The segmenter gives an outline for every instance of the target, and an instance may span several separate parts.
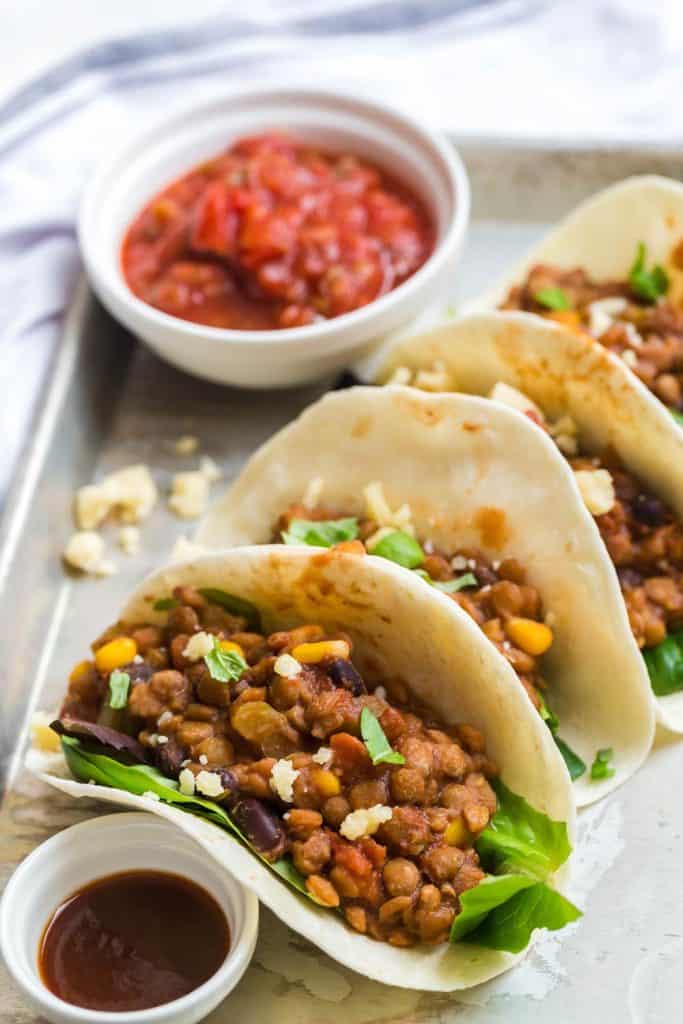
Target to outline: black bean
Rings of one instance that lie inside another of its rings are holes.
[[[359,696],[367,693],[365,685],[361,677],[351,662],[345,659],[335,659],[325,666],[325,668],[330,678],[336,687],[344,688],[350,691],[353,696]]]
[[[138,662],[130,662],[123,666],[120,670],[128,674],[131,684],[144,683],[148,682],[155,670],[145,661]]]
[[[631,589],[640,586],[642,582],[642,575],[635,570],[629,567],[618,567],[617,572],[620,584],[623,587],[627,587]]]
[[[170,737],[167,743],[157,745],[154,749],[154,760],[157,767],[166,777],[177,778],[180,772],[182,762],[186,759],[187,754],[184,748],[180,745],[176,739]]]
[[[632,509],[634,517],[643,524],[655,527],[662,525],[667,521],[668,515],[667,509],[663,502],[656,497],[648,494],[639,493],[633,502]]]
[[[278,858],[284,849],[286,841],[285,831],[278,817],[256,798],[246,797],[238,801],[230,811],[235,824],[245,836],[250,844],[262,855],[271,861]]]
[[[228,769],[220,769],[218,773],[220,777],[223,788],[223,794],[217,798],[218,802],[225,803],[230,807],[234,806],[238,796],[239,790],[237,779],[233,773]]]

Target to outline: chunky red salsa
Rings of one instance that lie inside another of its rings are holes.
[[[142,300],[170,315],[216,327],[253,330],[301,326],[356,310],[401,284],[425,262],[434,247],[434,229],[426,210],[414,195],[379,168],[352,155],[324,153],[285,135],[275,133],[238,140],[225,152],[199,166],[164,189],[143,208],[126,233],[121,251],[122,270],[130,289]]]

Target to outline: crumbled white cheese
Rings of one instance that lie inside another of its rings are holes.
[[[177,538],[171,551],[170,560],[172,563],[184,561],[188,561],[194,558],[200,557],[207,553],[208,549],[204,546],[196,543],[182,535]]]
[[[333,758],[333,750],[327,747],[321,746],[316,753],[312,755],[312,760],[317,764],[324,766],[326,766],[330,764]]]
[[[195,781],[196,790],[206,796],[214,798],[220,796],[224,791],[220,776],[218,773],[202,770],[197,775]]]
[[[467,564],[467,560],[464,556],[460,555],[455,555],[451,560],[451,566],[455,571],[461,570],[466,568]]]
[[[203,754],[201,755],[200,755],[198,759],[199,763],[203,765],[207,765],[208,763],[208,759],[207,755]]]
[[[556,624],[557,620],[557,616],[555,612],[550,610],[545,613],[544,620],[545,624],[550,628],[553,628]]]
[[[133,663],[138,664],[142,664],[144,661],[143,657],[139,654],[136,654],[133,658]]]
[[[184,657],[190,661],[195,662],[203,658],[213,650],[215,639],[215,635],[201,631],[192,636],[188,641],[182,653]]]
[[[275,762],[271,770],[270,779],[270,784],[271,788],[284,803],[292,803],[294,798],[293,789],[293,784],[300,774],[299,770],[294,769],[292,763],[287,758],[282,758]]]
[[[628,366],[632,368],[636,367],[638,362],[638,358],[635,352],[631,349],[626,349],[620,353],[622,361]]]
[[[476,569],[476,564],[477,566],[476,560],[472,558],[470,558],[466,560],[466,565],[468,569],[472,570]]]
[[[169,742],[169,737],[165,735],[161,734],[156,734],[156,741],[157,745],[163,745]]]
[[[374,696],[381,700],[386,700],[387,693],[386,688],[380,685],[375,688],[374,692]]]
[[[217,464],[210,456],[203,455],[200,460],[199,472],[205,477],[209,484],[216,482],[222,478],[223,472]]]
[[[303,497],[303,504],[306,508],[313,509],[317,506],[324,487],[324,478],[321,476],[316,476],[309,481]]]
[[[177,455],[182,456],[188,456],[194,454],[197,450],[199,446],[199,442],[198,438],[192,435],[183,435],[174,442],[174,448]]]
[[[157,727],[160,728],[165,724],[173,719],[173,713],[169,710],[164,710],[157,720]]]
[[[42,751],[52,753],[56,753],[61,749],[60,738],[50,727],[50,723],[58,716],[55,713],[49,714],[43,711],[36,711],[31,718],[31,739],[33,747]]]
[[[416,374],[414,382],[415,387],[425,391],[434,392],[451,391],[456,389],[450,373],[442,361],[435,361],[431,369],[427,370],[419,370]]]
[[[410,384],[412,376],[412,372],[408,367],[402,366],[398,366],[393,372],[386,382],[386,386],[406,386]]]
[[[278,656],[273,667],[276,674],[285,678],[295,678],[301,671],[301,665],[292,655],[284,653]]]
[[[563,415],[548,427],[550,433],[560,450],[566,455],[575,455],[578,450],[578,428],[576,423],[570,415]]]
[[[117,569],[111,561],[104,559],[104,541],[95,531],[78,531],[71,536],[63,552],[63,558],[69,565],[85,573],[100,576],[107,576],[113,574]]]
[[[176,474],[172,480],[172,488],[168,503],[172,511],[179,517],[185,519],[192,519],[199,518],[204,512],[209,497],[209,482],[205,474],[200,471],[189,471]]]
[[[128,555],[134,555],[138,552],[140,544],[140,532],[138,528],[131,525],[120,527],[118,534],[118,543],[120,548]]]
[[[142,792],[143,799],[144,798],[155,801],[160,801],[160,795],[150,790]]]
[[[353,841],[364,836],[370,836],[377,832],[381,824],[391,819],[392,815],[392,808],[377,804],[369,808],[363,808],[350,812],[344,819],[339,829],[340,834],[349,840]]]
[[[186,767],[180,773],[178,779],[180,793],[187,796],[193,795],[195,790],[195,777],[191,770]]]
[[[625,321],[622,325],[628,340],[629,344],[638,349],[643,343],[643,339],[634,324],[629,321]]]
[[[602,336],[611,326],[615,319],[627,306],[627,301],[624,297],[615,296],[597,300],[586,307],[589,315],[589,332],[596,337]]]
[[[78,525],[85,529],[92,529],[97,526],[112,512],[123,523],[136,523],[148,516],[157,500],[157,489],[148,467],[141,464],[129,466],[105,476],[100,483],[88,485],[79,489],[76,496],[76,517]]]
[[[545,423],[545,418],[539,407],[521,391],[500,381],[494,386],[489,395],[490,399],[514,409],[525,414],[532,412],[536,415],[541,423]]]
[[[585,504],[591,514],[595,516],[606,514],[613,506],[615,502],[615,493],[611,474],[605,469],[597,469],[595,470],[578,470],[574,471],[575,480]]]
[[[494,571],[497,572],[502,564],[501,560],[495,559],[494,559],[491,564]]]
[[[405,532],[414,537],[415,531],[412,522],[412,514],[409,504],[404,504],[393,513],[384,495],[382,482],[373,481],[364,488],[364,493],[367,509],[368,517],[375,521],[379,527],[388,527]]]

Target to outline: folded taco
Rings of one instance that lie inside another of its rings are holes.
[[[670,729],[683,732],[683,471],[683,434],[667,411],[615,355],[591,338],[519,313],[469,314],[447,328],[438,329],[393,348],[378,373],[382,381],[398,376],[419,386],[426,376],[430,385],[488,396],[518,409],[552,436],[572,471],[587,508],[594,517],[616,572],[632,632],[644,655],[660,721]]]
[[[683,183],[657,176],[632,177],[601,192],[583,203],[540,243],[512,273],[466,310],[493,308],[526,311],[588,333],[620,358],[670,412],[683,424]]]
[[[615,575],[592,519],[583,506],[572,475],[548,438],[517,414],[476,398],[454,395],[423,395],[410,388],[356,388],[327,395],[256,452],[228,492],[214,505],[198,534],[199,543],[215,547],[277,541],[322,547],[348,541],[414,572],[424,587],[442,591],[475,621],[495,649],[500,677],[525,690],[533,708],[549,725],[574,779],[578,804],[588,803],[607,793],[636,770],[650,751],[654,716],[645,668],[631,635]]]
[[[447,991],[475,984],[506,970],[526,948],[536,927],[559,929],[581,914],[555,887],[567,868],[573,825],[573,795],[560,757],[539,717],[530,714],[524,692],[499,676],[497,655],[470,618],[445,596],[385,560],[336,549],[325,553],[284,546],[235,549],[168,568],[145,580],[124,609],[118,622],[93,643],[93,657],[75,666],[54,731],[60,736],[64,759],[33,750],[30,764],[47,782],[75,796],[86,795],[152,811],[179,825],[293,928],[348,967],[388,984]]]

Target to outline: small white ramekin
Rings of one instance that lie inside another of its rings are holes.
[[[0,905],[0,949],[8,969],[35,1011],[56,1024],[131,1024],[193,1024],[207,1015],[235,987],[251,960],[258,932],[258,899],[204,854],[200,847],[172,825],[148,813],[118,813],[91,819],[60,832],[36,848],[20,865],[9,880]],[[227,958],[215,974],[196,989],[181,998],[150,1009],[128,1013],[102,1012],[76,1007],[56,997],[40,980],[37,959],[42,930],[56,908],[70,895],[93,880],[126,870],[162,870],[188,877],[208,891],[224,910],[230,926],[231,946]]]
[[[349,94],[302,88],[269,88],[230,92],[199,107],[189,108],[151,127],[107,158],[85,190],[78,225],[81,252],[92,286],[107,310],[167,361],[190,373],[217,382],[252,388],[273,388],[306,383],[338,370],[365,355],[390,332],[407,326],[424,308],[446,294],[468,229],[470,198],[467,171],[453,146],[444,138],[388,106]],[[125,230],[144,204],[167,184],[242,136],[282,129],[330,151],[348,151],[388,169],[424,201],[437,227],[435,251],[418,271],[396,289],[352,313],[302,327],[267,331],[244,331],[207,327],[167,315],[135,297],[125,282],[120,265],[120,249]]]

